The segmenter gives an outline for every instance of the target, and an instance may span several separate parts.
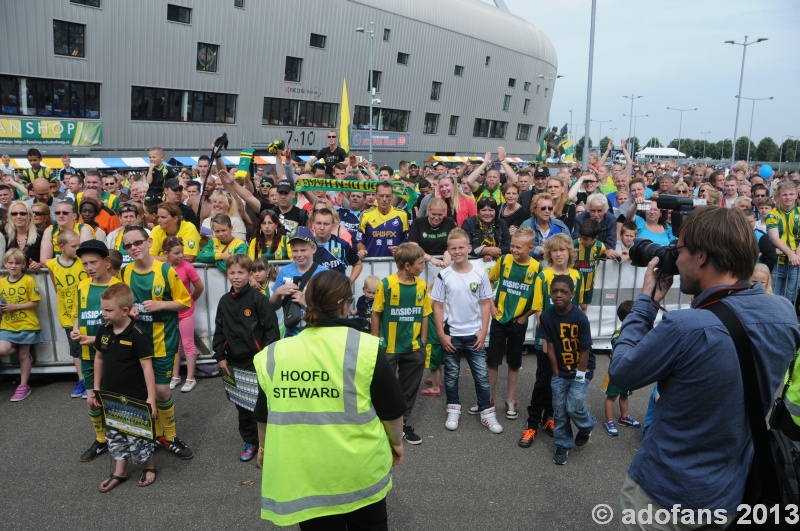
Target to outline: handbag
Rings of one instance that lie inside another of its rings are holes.
[[[800,491],[798,487],[798,472],[800,472],[800,453],[790,439],[782,432],[773,428],[768,430],[763,411],[753,354],[753,346],[740,321],[733,311],[725,304],[715,303],[704,308],[715,314],[727,329],[736,347],[742,378],[746,411],[750,426],[754,449],[753,459],[746,482],[743,503],[753,506],[762,504],[769,508],[775,505],[781,505],[780,515],[786,514],[786,506],[792,504],[797,505],[800,500]],[[779,530],[783,527],[772,527]],[[794,529],[793,525],[786,529]]]
[[[284,325],[286,329],[295,327],[302,321],[303,309],[301,305],[289,297],[283,297],[282,304],[284,315]],[[308,282],[318,267],[318,263],[314,263],[309,270],[305,272],[302,276],[294,278],[299,290],[303,291]]]

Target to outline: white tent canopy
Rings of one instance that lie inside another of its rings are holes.
[[[648,147],[634,154],[638,158],[647,158],[651,157],[658,158],[674,158],[685,157],[686,155],[673,148],[660,148]]]

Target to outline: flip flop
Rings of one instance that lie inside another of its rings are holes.
[[[428,378],[425,380],[425,384],[428,385],[432,385],[432,378]]]
[[[138,484],[139,487],[146,487],[152,485],[155,481],[157,472],[156,468],[142,468],[142,475]],[[153,473],[154,475],[153,479],[147,484],[147,473]]]
[[[421,391],[420,392],[421,396],[434,397],[439,397],[441,394],[441,392],[434,391],[430,388],[428,388]]]
[[[99,490],[100,492],[104,493],[108,492],[123,483],[129,479],[128,477],[122,477],[111,474],[109,478],[105,482],[100,485]],[[116,479],[117,483],[112,485],[110,484]]]

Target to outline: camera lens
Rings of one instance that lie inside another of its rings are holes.
[[[664,275],[675,275],[679,274],[676,263],[677,255],[675,245],[665,246],[657,244],[648,239],[640,238],[635,238],[629,252],[631,259],[631,264],[636,267],[647,267],[650,261],[655,257],[659,257],[658,269],[662,271]]]

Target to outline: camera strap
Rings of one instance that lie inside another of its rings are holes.
[[[698,305],[696,309],[708,309],[708,307],[718,302],[724,298],[735,293],[746,289],[750,289],[751,287],[749,280],[740,280],[740,281],[732,285],[721,287],[713,291],[703,298],[702,302]]]

